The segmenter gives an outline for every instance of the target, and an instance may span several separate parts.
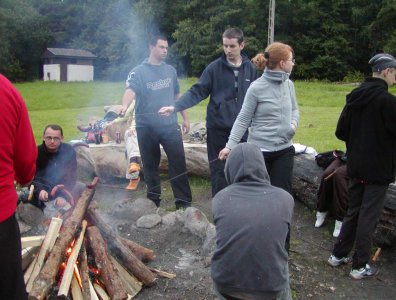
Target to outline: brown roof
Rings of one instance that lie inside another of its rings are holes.
[[[93,59],[98,57],[89,51],[80,49],[76,49],[56,48],[47,48],[45,52],[42,57],[43,58],[47,58],[57,56],[55,57],[60,57],[77,58],[75,57],[82,58],[88,58]]]

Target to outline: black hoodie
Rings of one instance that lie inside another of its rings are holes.
[[[222,293],[244,299],[274,299],[279,292],[284,290],[288,285],[288,255],[285,244],[292,217],[294,202],[292,196],[284,190],[270,185],[270,181],[261,151],[257,146],[247,143],[243,143],[236,146],[231,152],[226,162],[225,173],[229,186],[217,193],[213,200],[212,210],[216,229],[216,248],[212,261],[212,277],[217,288]]]
[[[224,53],[221,57],[215,60],[208,65],[203,72],[198,82],[191,87],[187,92],[183,94],[175,104],[175,111],[181,111],[191,107],[210,96],[209,102],[207,108],[206,124],[207,128],[231,129],[242,106],[246,92],[251,83],[257,78],[257,73],[256,69],[245,54],[242,54],[242,64],[239,68],[238,81],[238,88],[235,87],[235,76],[233,67],[227,61]]]
[[[346,104],[340,116],[335,134],[341,140],[345,141],[348,155],[347,165],[348,175],[352,178],[362,180],[369,183],[388,184],[394,181],[395,165],[396,135],[396,97],[388,92],[388,86],[386,82],[379,78],[368,78],[362,85],[351,92],[346,98]]]

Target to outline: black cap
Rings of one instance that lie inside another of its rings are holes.
[[[385,69],[388,68],[396,68],[396,60],[392,55],[385,53],[375,54],[369,61],[369,65],[371,66],[373,72],[380,72]]]

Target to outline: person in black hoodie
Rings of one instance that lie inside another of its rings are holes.
[[[294,205],[294,201],[291,195],[282,189],[271,185],[261,150],[255,145],[248,143],[243,143],[237,145],[230,153],[225,166],[225,178],[230,185],[222,190],[213,198],[212,207],[213,218],[216,229],[216,248],[212,259],[211,270],[215,291],[221,299],[242,299],[249,300],[282,299],[291,299],[289,284],[288,259],[288,253],[286,249],[286,240],[290,228]]]
[[[160,115],[168,116],[174,112],[180,112],[193,106],[210,96],[209,102],[207,108],[206,124],[207,130],[207,145],[208,157],[211,175],[212,189],[212,196],[222,189],[227,186],[224,174],[224,166],[225,162],[217,159],[219,152],[226,146],[231,129],[240,110],[247,90],[250,85],[257,77],[257,72],[255,67],[244,53],[240,53],[244,48],[244,36],[242,30],[238,28],[229,28],[222,34],[224,54],[219,58],[210,63],[203,72],[198,82],[191,87],[173,106],[162,107],[159,111]],[[241,142],[247,141],[247,132]]]
[[[377,275],[378,269],[374,266],[369,264],[372,244],[372,237],[384,205],[386,192],[390,183],[394,181],[395,175],[396,127],[396,97],[388,92],[388,88],[396,83],[396,61],[394,57],[388,54],[382,53],[372,57],[369,62],[373,72],[372,78],[366,79],[364,83],[346,96],[346,104],[340,116],[336,130],[336,136],[341,140],[345,141],[348,155],[347,170],[350,181],[348,190],[350,199],[348,205],[348,210],[343,222],[339,236],[328,261],[330,265],[337,266],[351,261],[347,256],[355,243],[355,250],[352,260],[352,269],[349,275],[356,280]]]

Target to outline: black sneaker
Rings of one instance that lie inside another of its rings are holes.
[[[369,264],[366,264],[366,266],[362,268],[358,269],[353,269],[351,270],[349,275],[354,279],[359,280],[365,278],[370,278],[375,276],[379,273],[379,269],[378,268],[374,266],[370,266]]]

